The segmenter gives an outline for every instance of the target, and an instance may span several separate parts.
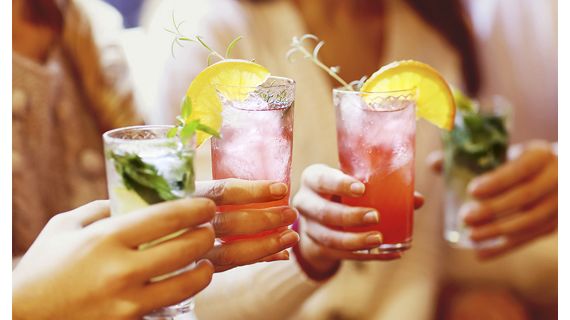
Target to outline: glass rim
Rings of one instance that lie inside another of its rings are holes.
[[[117,128],[106,131],[102,136],[105,143],[130,143],[134,142],[139,143],[146,141],[148,142],[165,141],[174,141],[178,140],[178,137],[161,137],[145,139],[133,139],[117,137],[113,137],[112,135],[120,132],[126,131],[147,130],[158,129],[169,130],[176,126],[172,125],[138,125],[134,126],[130,126]]]
[[[293,79],[285,77],[277,76],[272,76],[272,75],[267,78],[265,82],[260,85],[256,86],[250,86],[236,85],[217,83],[212,83],[212,85],[216,88],[221,87],[234,88],[255,89],[259,88],[266,89],[284,87],[288,87],[295,86],[297,82]],[[283,80],[287,83],[283,83],[262,87],[262,85],[270,79],[281,80]]]
[[[415,96],[416,95],[417,87],[413,87],[406,89],[391,90],[385,91],[361,91],[349,90],[343,87],[336,87],[338,88],[333,88],[333,93],[352,94],[385,94],[406,93],[411,93]]]

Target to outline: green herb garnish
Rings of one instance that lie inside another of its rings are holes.
[[[451,170],[453,166],[461,166],[468,169],[475,174],[479,174],[493,169],[505,162],[508,145],[508,135],[505,116],[490,114],[480,111],[476,102],[470,99],[455,89],[454,96],[457,105],[456,124],[452,131],[444,133],[443,137],[446,148],[446,171]]]
[[[111,152],[110,156],[113,161],[116,171],[121,177],[124,185],[127,189],[136,192],[143,200],[149,204],[153,204],[165,201],[178,199],[179,197],[172,192],[171,187],[168,183],[158,172],[154,166],[144,162],[138,155],[130,153],[120,155]]]
[[[181,114],[176,117],[177,125],[168,131],[167,137],[172,138],[178,135],[180,138],[183,144],[188,144],[197,131],[201,131],[209,134],[216,137],[216,138],[220,138],[220,135],[218,131],[200,122],[200,119],[188,120],[192,112],[192,105],[191,98],[186,95],[183,99],[181,107]]]

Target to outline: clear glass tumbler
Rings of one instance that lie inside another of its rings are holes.
[[[358,198],[342,197],[341,202],[350,206],[370,207],[376,209],[381,215],[381,223],[373,226],[344,228],[344,230],[355,232],[378,231],[382,234],[383,242],[380,246],[361,253],[383,254],[403,251],[411,248],[414,205],[414,168],[416,123],[415,100],[415,89],[389,92],[361,92],[336,89],[333,92],[333,100],[336,111],[336,119],[338,151],[341,170],[364,183],[366,189],[364,195]]]
[[[477,244],[470,240],[470,228],[464,224],[460,211],[461,207],[472,199],[467,192],[467,187],[472,179],[501,165],[506,159],[508,144],[508,132],[512,109],[507,101],[503,98],[497,96],[487,104],[493,107],[470,112],[458,110],[456,114],[455,126],[452,131],[443,133],[444,155],[444,176],[446,188],[444,197],[444,237],[448,243],[457,248],[470,249],[477,247],[482,248],[495,246],[500,243],[501,239],[494,239],[481,242]]]
[[[116,129],[106,132],[103,137],[105,147],[106,167],[112,216],[127,214],[135,210],[160,202],[188,197],[193,193],[195,183],[193,162],[194,154],[194,147],[190,144],[183,144],[179,138],[168,138],[167,133],[171,126],[136,126]],[[194,319],[192,299],[189,299],[176,305],[159,309],[144,317],[149,320],[168,319]],[[143,250],[156,244],[179,235],[179,232],[138,247]],[[187,270],[187,268],[152,279],[150,281],[159,281]]]
[[[295,83],[292,79],[277,77],[269,77],[267,81],[258,87],[252,87],[217,85],[216,89],[221,102],[222,108],[223,121],[220,133],[222,138],[213,138],[211,142],[212,162],[212,173],[214,179],[238,178],[248,180],[275,180],[280,181],[290,186],[290,177],[292,156],[293,123]],[[259,209],[288,205],[289,195],[281,200],[257,204],[221,206],[217,209],[221,212],[248,209]],[[250,237],[226,237],[222,241],[231,241]],[[256,236],[264,236],[267,232]]]

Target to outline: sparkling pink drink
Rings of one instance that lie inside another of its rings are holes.
[[[250,180],[274,180],[284,182],[290,189],[290,176],[292,156],[294,93],[295,85],[294,81],[286,78],[270,77],[264,84],[256,88],[217,86],[219,96],[222,103],[222,113],[223,121],[220,133],[222,139],[212,139],[211,147],[212,157],[212,173],[214,179],[236,178]],[[218,207],[220,211],[233,211],[247,209],[260,209],[279,206],[286,206],[289,202],[289,194],[284,198],[277,201],[244,205],[228,205]],[[226,237],[223,241],[231,241],[247,237]],[[256,235],[261,236],[267,233]]]
[[[375,253],[388,253],[406,250],[411,246],[414,204],[414,162],[416,121],[414,95],[414,91],[403,91],[380,93],[366,93],[350,91],[334,90],[333,95],[337,119],[337,134],[340,164],[342,171],[362,181],[366,188],[365,194],[360,198],[342,197],[341,202],[352,206],[369,207],[376,209],[380,215],[380,224],[366,227],[345,228],[350,231],[357,232],[376,230],[382,233],[384,243],[368,252]]]

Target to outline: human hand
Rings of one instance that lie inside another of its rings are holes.
[[[199,259],[213,247],[214,233],[208,222],[213,218],[215,211],[214,203],[210,200],[197,198],[162,203],[138,210],[130,214],[109,219],[109,201],[96,201],[66,213],[58,214],[50,220],[13,272],[13,319],[137,319],[157,308],[178,303],[196,294],[208,285],[212,277],[213,267],[207,260],[202,260],[192,269],[161,281],[149,282],[152,278],[181,269]],[[139,246],[185,228],[189,228],[181,235],[144,250],[138,250]]]
[[[350,227],[372,225],[377,224],[380,220],[379,213],[372,208],[352,207],[329,200],[335,196],[358,197],[364,194],[364,184],[340,171],[321,164],[308,166],[303,173],[301,188],[294,198],[293,202],[294,206],[305,219],[301,234],[300,250],[303,257],[315,270],[325,273],[337,266],[340,260],[390,260],[399,258],[401,254],[358,254],[353,251],[368,249],[376,247],[382,243],[382,236],[378,231],[364,232],[347,232],[333,229],[332,227]],[[415,209],[421,207],[423,203],[423,196],[415,194]]]
[[[251,239],[243,239],[235,242],[217,243],[214,247],[206,256],[214,265],[216,272],[224,271],[239,266],[262,262],[266,262],[278,260],[288,260],[289,254],[287,250],[298,242],[299,238],[297,233],[286,228],[297,219],[297,212],[288,206],[280,206],[264,209],[242,209],[238,211],[218,212],[212,222],[217,237],[239,236],[259,234],[265,231],[274,230],[278,231]],[[196,195],[212,199],[218,205],[241,205],[276,201],[282,199],[288,195],[288,189],[286,184],[274,181],[252,181],[236,179],[227,179],[223,180],[197,182]]]
[[[557,155],[551,143],[544,141],[533,141],[526,144],[513,146],[509,151],[509,161],[495,170],[473,179],[468,186],[468,192],[473,196],[475,200],[464,205],[460,211],[466,224],[472,227],[471,238],[475,243],[495,238],[503,238],[500,245],[476,249],[478,255],[482,260],[500,255],[542,236],[550,233],[557,229],[558,198],[558,162]]]

